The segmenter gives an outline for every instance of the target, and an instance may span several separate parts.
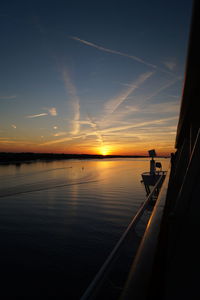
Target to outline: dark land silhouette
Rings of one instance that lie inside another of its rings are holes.
[[[26,152],[20,153],[4,152],[0,152],[0,164],[7,164],[24,162],[43,161],[61,160],[72,159],[95,159],[116,158],[124,158],[128,157],[133,158],[146,157],[148,156],[142,156],[136,155],[130,156],[132,155],[101,155],[95,154],[97,155],[85,154],[66,154],[46,153],[38,153]]]

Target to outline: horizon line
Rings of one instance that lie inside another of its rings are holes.
[[[149,155],[147,153],[146,155],[140,154],[109,154],[105,155],[96,153],[91,154],[87,153],[65,153],[47,152],[10,152],[0,151],[0,155],[5,154],[17,154],[15,155],[21,154],[44,155],[48,155],[46,156],[53,155],[64,155],[73,156],[71,155],[78,156],[95,156],[110,157],[112,156],[129,157],[127,156],[132,157],[136,156],[145,157],[149,157]],[[167,155],[161,154],[163,155],[158,155],[155,157],[167,156],[171,157],[170,156],[169,154]]]

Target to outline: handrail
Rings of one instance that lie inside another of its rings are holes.
[[[147,299],[147,294],[149,290],[149,283],[152,273],[153,264],[155,256],[161,224],[162,217],[165,204],[167,190],[169,178],[170,170],[169,170],[164,183],[162,186],[159,196],[155,205],[146,230],[143,237],[138,250],[136,256],[130,269],[129,275],[123,291],[120,297],[120,300],[136,299],[145,300]]]
[[[112,263],[116,257],[120,250],[125,240],[129,233],[137,224],[145,210],[151,201],[152,198],[162,179],[164,179],[164,174],[162,174],[160,178],[158,180],[152,191],[148,196],[146,200],[145,200],[127,228],[119,240],[110,254],[89,286],[84,293],[80,300],[84,300],[95,299],[91,297],[93,297],[102,283],[103,279],[108,271]]]

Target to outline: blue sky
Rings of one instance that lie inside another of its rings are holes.
[[[192,1],[180,1],[135,1],[126,1],[8,1],[1,4],[0,20],[1,24],[0,89],[0,151],[23,151],[76,153],[133,154],[145,153],[151,147],[156,148],[161,153],[170,153],[173,149],[183,84],[192,7]]]

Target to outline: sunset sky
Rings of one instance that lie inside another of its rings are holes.
[[[160,155],[169,153],[173,151],[183,83],[192,6],[192,0],[173,0],[91,1],[22,1],[5,1],[1,4],[0,17],[1,45],[0,66],[0,151],[33,152],[119,154],[123,155],[147,154],[147,150],[155,148]]]

